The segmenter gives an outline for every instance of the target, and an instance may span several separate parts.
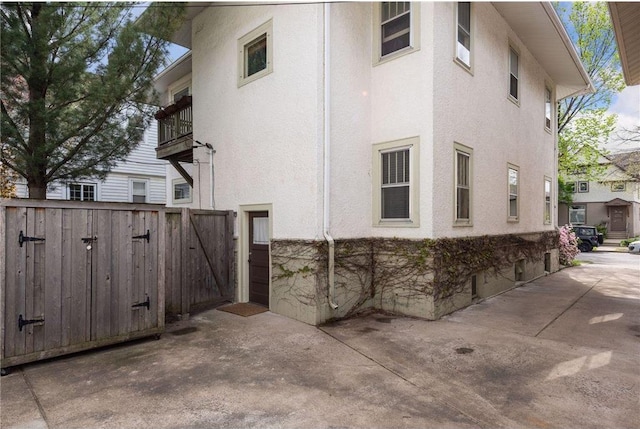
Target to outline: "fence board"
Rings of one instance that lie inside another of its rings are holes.
[[[112,212],[104,210],[93,210],[93,218],[95,223],[94,228],[94,235],[97,239],[91,244],[92,268],[92,310],[91,339],[96,340],[111,337],[111,302],[113,295],[111,288],[112,282],[111,283],[112,254],[115,249],[112,248]]]
[[[34,267],[33,298],[33,303],[31,319],[43,319],[45,323],[40,323],[29,325],[31,327],[32,339],[30,345],[31,349],[30,352],[37,351],[42,351],[44,348],[44,340],[46,319],[44,314],[45,286],[47,280],[45,276],[46,258],[46,234],[45,229],[46,213],[46,209],[42,208],[37,208],[33,211],[35,216],[34,223],[34,235],[37,237],[44,237],[45,241],[41,241],[33,242],[33,252],[34,256],[32,262]]]
[[[46,282],[45,286],[44,309],[45,325],[44,323],[45,337],[43,349],[52,349],[62,346],[62,320],[61,316],[62,304],[62,260],[63,256],[62,235],[62,209],[47,209],[45,226],[46,234],[45,249],[46,259],[45,274]]]

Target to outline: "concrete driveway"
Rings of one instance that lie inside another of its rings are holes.
[[[246,318],[213,309],[185,321],[171,325],[159,341],[147,340],[24,366],[1,379],[1,428],[211,428],[215,427],[306,428],[471,428],[557,428],[640,428],[640,256],[618,253],[592,254],[588,263],[545,277],[434,322],[379,314],[343,321],[318,329],[268,312]]]

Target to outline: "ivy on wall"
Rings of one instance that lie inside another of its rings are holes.
[[[335,272],[336,290],[341,291],[347,301],[340,302],[345,318],[368,307],[372,300],[391,293],[395,296],[409,299],[420,296],[432,296],[434,301],[446,299],[463,292],[473,275],[483,272],[496,276],[519,260],[533,262],[542,260],[545,253],[558,247],[558,235],[555,230],[540,233],[521,235],[506,235],[415,240],[392,238],[373,238],[337,240],[335,250]],[[286,240],[272,241],[273,281],[291,289],[296,281],[312,279],[315,283],[316,303],[319,296],[326,296],[327,243],[320,241]],[[304,295],[304,304],[312,305],[308,291]],[[286,299],[300,299],[292,296]]]

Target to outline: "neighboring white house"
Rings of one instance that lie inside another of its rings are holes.
[[[551,3],[421,3],[351,3],[230,6],[190,4],[182,27],[171,41],[192,50],[159,76],[156,84],[167,107],[157,114],[162,129],[158,156],[188,169],[170,178],[193,182],[193,190],[183,204],[194,207],[237,211],[238,277],[236,300],[260,302],[276,312],[313,324],[372,308],[433,319],[472,302],[558,268],[555,244],[557,164],[556,101],[592,90],[590,81]],[[450,252],[435,250],[433,243],[446,247],[446,238],[456,239],[460,250],[453,275],[446,267]],[[500,268],[476,260],[498,246],[503,251]],[[465,282],[462,289],[443,291],[447,283]],[[503,244],[487,248],[490,239]],[[528,242],[532,250],[522,253]]]
[[[640,150],[616,153],[601,157],[600,164],[605,166],[606,170],[598,181],[583,180],[578,176],[569,177],[573,186],[573,201],[571,205],[560,204],[558,216],[560,225],[570,223],[576,225],[604,225],[607,229],[607,238],[622,239],[640,235]]]
[[[51,185],[47,192],[47,199],[116,202],[127,202],[164,204],[166,200],[166,168],[167,162],[156,158],[155,148],[157,147],[157,124],[155,120],[145,132],[143,140],[130,154],[125,161],[118,163],[103,181],[96,179],[88,179],[80,181],[58,182]],[[17,197],[22,198],[28,197],[27,181],[21,178],[16,185]]]

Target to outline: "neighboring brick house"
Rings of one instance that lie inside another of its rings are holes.
[[[184,206],[237,211],[237,302],[256,301],[276,312],[313,324],[372,308],[433,319],[472,302],[473,298],[489,296],[558,268],[555,229],[557,168],[556,101],[592,91],[592,84],[551,3],[454,3],[356,3],[232,5],[189,4],[183,25],[170,41],[192,50],[159,76],[156,83],[166,106],[158,112],[159,132],[158,158],[169,160],[180,174],[171,191],[180,197],[190,190]]]
[[[595,181],[582,180],[579,175],[570,177],[569,181],[573,184],[573,201],[571,205],[560,204],[558,216],[559,224],[592,225],[604,225],[607,229],[607,238],[616,239],[621,239],[633,237],[640,235],[640,150],[635,150],[607,155],[602,157],[600,163],[607,169],[599,180]]]

